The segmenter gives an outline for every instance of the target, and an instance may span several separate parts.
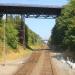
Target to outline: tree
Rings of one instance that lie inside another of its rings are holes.
[[[60,45],[60,47],[65,49],[74,50],[75,48],[75,0],[70,0],[69,4],[65,5],[64,8],[61,13],[61,16],[60,16],[56,19],[56,23],[53,29],[52,30],[51,40],[51,44],[57,47],[57,45]]]
[[[15,49],[16,47],[17,49],[18,39],[18,30],[15,28],[14,23],[12,20],[14,20],[12,18],[8,17],[8,20],[6,24],[6,41],[8,45]]]

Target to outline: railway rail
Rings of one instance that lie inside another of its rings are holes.
[[[41,50],[37,51],[34,51],[31,56],[26,63],[23,64],[21,68],[19,68],[19,70],[13,75],[54,75],[54,70],[53,69],[52,62],[50,54],[50,51],[48,50]],[[39,66],[38,67],[38,65],[39,65]],[[36,68],[35,69],[35,67],[36,67]],[[34,71],[34,72],[33,73],[33,71]],[[38,72],[39,72],[39,73],[38,74]]]

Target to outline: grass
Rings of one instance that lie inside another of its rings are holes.
[[[39,49],[43,46],[41,45],[31,45],[30,47],[33,49]]]
[[[7,60],[13,60],[22,58],[27,56],[31,54],[33,52],[27,49],[24,50],[23,48],[20,48],[18,52],[12,52],[8,54],[7,53],[7,58],[6,56]]]
[[[22,46],[19,46],[19,47],[16,52],[13,51],[13,49],[10,48],[6,48],[6,50],[9,52],[6,52],[6,54],[4,56],[2,51],[2,54],[0,54],[0,62],[3,62],[4,61],[4,58],[6,59],[6,61],[12,61],[12,60],[20,59],[24,57],[26,57],[29,55],[33,52],[31,50],[25,49]],[[5,56],[5,57],[4,57]]]
[[[15,49],[15,50],[7,46],[6,47],[6,51],[4,56],[3,49],[3,45],[0,45],[0,63],[4,61],[4,59],[7,61],[12,61],[17,59],[21,59],[21,58],[29,56],[32,52],[33,51],[26,48],[25,50],[22,46],[19,45],[17,49]],[[33,46],[34,45],[30,46],[32,49],[40,49],[42,45],[35,45]]]

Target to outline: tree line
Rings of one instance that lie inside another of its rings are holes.
[[[50,44],[53,49],[54,46],[55,49],[60,50],[68,50],[75,51],[75,0],[69,0],[69,3],[63,7],[62,12],[61,10],[61,15],[56,19],[56,23],[52,30],[52,34],[50,38],[48,44],[49,42],[49,46]]]
[[[37,45],[42,44],[42,40],[41,42],[42,38],[30,29],[21,18],[19,15],[14,16],[12,15],[8,15],[7,18],[7,20],[6,20],[1,17],[0,20],[0,43],[3,43],[4,41],[5,40],[5,43],[6,45],[14,49],[17,49],[18,45],[23,45],[23,44],[27,47],[29,45],[35,45],[39,44]],[[4,23],[5,25],[5,38],[4,40]],[[26,43],[23,43],[24,42]]]

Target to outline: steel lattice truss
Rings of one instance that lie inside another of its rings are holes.
[[[45,18],[50,19],[51,18],[55,18],[60,15],[62,7],[54,6],[46,6],[32,5],[22,5],[8,4],[0,4],[0,14],[21,14],[25,15],[25,18]]]

